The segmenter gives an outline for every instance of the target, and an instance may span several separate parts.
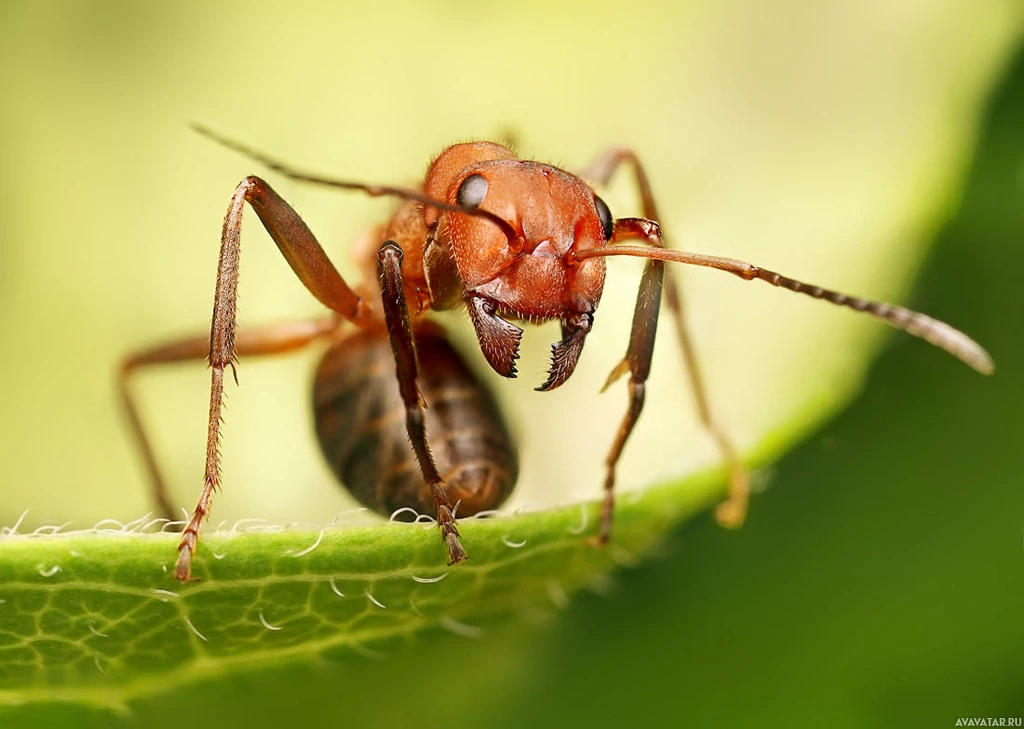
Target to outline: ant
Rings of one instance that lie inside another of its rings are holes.
[[[593,323],[605,281],[605,257],[619,255],[647,258],[641,277],[626,355],[610,374],[604,388],[628,373],[628,406],[607,455],[598,544],[611,537],[616,464],[642,411],[663,293],[677,331],[700,418],[729,469],[729,493],[715,513],[723,525],[737,527],[745,518],[749,489],[748,473],[730,440],[715,424],[682,315],[678,283],[665,272],[665,261],[709,267],[868,313],[951,353],[981,373],[991,374],[994,364],[980,345],[949,325],[902,307],[869,301],[808,284],[738,260],[676,250],[665,243],[648,178],[637,156],[629,149],[611,148],[580,176],[546,164],[520,159],[508,147],[487,141],[448,146],[430,164],[421,189],[367,184],[305,174],[199,126],[198,132],[294,180],[401,199],[400,207],[361,261],[365,281],[354,289],[345,282],[299,215],[261,177],[247,176],[235,189],[224,221],[210,337],[188,338],[131,355],[122,364],[119,382],[123,403],[151,479],[156,500],[167,514],[173,513],[166,489],[127,382],[138,367],[208,357],[212,375],[204,486],[194,512],[182,531],[174,577],[188,582],[202,524],[220,485],[219,449],[225,369],[235,370],[238,355],[290,353],[321,339],[331,343],[316,372],[313,389],[316,433],[333,471],[362,503],[385,514],[407,507],[435,516],[452,565],[466,559],[454,512],[471,515],[496,507],[512,492],[518,472],[517,453],[492,395],[449,343],[442,328],[425,317],[430,311],[465,306],[485,359],[500,376],[514,378],[522,329],[509,320],[531,323],[558,320],[562,338],[552,346],[549,374],[537,390],[551,391],[571,378]],[[235,333],[242,214],[246,203],[252,207],[300,281],[333,315],[322,319],[272,325]],[[584,178],[603,186],[623,166],[631,167],[644,217],[616,218]],[[396,383],[402,406],[394,411]]]

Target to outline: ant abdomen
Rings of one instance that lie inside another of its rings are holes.
[[[360,503],[387,516],[406,506],[421,514],[436,515],[437,507],[430,486],[426,485],[406,430],[406,412],[395,375],[395,357],[385,328],[354,331],[327,351],[318,367],[314,381],[313,398],[316,432],[323,452],[332,470]],[[427,405],[424,412],[426,432],[436,466],[446,485],[446,496],[461,517],[498,507],[514,489],[518,474],[518,457],[512,438],[491,392],[474,375],[437,326],[423,321],[415,329],[420,391]],[[410,520],[411,512],[398,515]]]

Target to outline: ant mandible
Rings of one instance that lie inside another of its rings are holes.
[[[607,455],[598,543],[607,542],[611,535],[616,464],[643,408],[663,290],[678,335],[701,422],[712,437],[729,469],[729,494],[716,513],[722,524],[739,527],[746,515],[749,476],[732,443],[714,422],[681,312],[678,285],[663,269],[666,261],[709,267],[868,313],[948,351],[984,374],[994,371],[990,357],[972,339],[944,323],[902,307],[869,301],[804,283],[738,260],[675,250],[665,244],[648,178],[636,155],[627,149],[609,149],[580,177],[547,164],[518,159],[508,147],[488,142],[454,144],[433,159],[421,189],[357,183],[305,174],[198,126],[199,132],[291,179],[404,200],[379,239],[376,255],[363,261],[366,280],[354,290],[344,281],[300,216],[260,178],[249,175],[235,189],[224,223],[210,336],[181,340],[127,357],[121,368],[120,392],[161,508],[172,514],[166,489],[128,385],[129,375],[141,366],[208,357],[212,375],[204,486],[194,512],[182,531],[174,577],[188,582],[200,531],[220,484],[219,445],[225,368],[234,370],[238,355],[280,354],[325,338],[331,342],[313,381],[316,430],[323,450],[335,473],[362,503],[386,514],[405,507],[435,515],[452,565],[466,559],[455,518],[497,507],[513,489],[518,470],[516,453],[492,396],[448,343],[441,328],[424,317],[430,311],[466,306],[485,360],[500,376],[514,377],[522,330],[508,320],[561,322],[561,340],[553,345],[547,379],[537,390],[552,391],[573,375],[605,286],[605,256],[622,255],[645,258],[625,358],[612,370],[605,387],[628,373],[628,407]],[[324,319],[275,325],[235,334],[242,212],[248,202],[301,282],[333,315]],[[632,167],[644,217],[616,219],[584,178],[604,186],[623,164]],[[405,419],[387,417],[396,379]]]

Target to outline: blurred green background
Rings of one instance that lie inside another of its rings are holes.
[[[202,328],[209,315],[220,218],[234,184],[254,167],[187,131],[188,121],[200,120],[305,167],[379,181],[415,181],[431,155],[452,139],[513,134],[525,154],[577,168],[610,142],[634,145],[646,157],[677,245],[750,259],[789,274],[875,296],[906,297],[916,263],[933,248],[908,300],[966,330],[987,346],[997,363],[997,377],[986,380],[920,343],[893,337],[850,408],[777,465],[744,530],[726,534],[705,517],[670,538],[662,557],[619,576],[609,596],[585,595],[543,627],[518,624],[475,641],[437,634],[390,649],[388,661],[352,660],[235,677],[138,702],[129,718],[36,706],[9,715],[11,724],[176,726],[191,705],[206,726],[329,720],[337,724],[508,725],[721,723],[748,726],[951,726],[960,715],[1024,715],[1021,453],[1013,428],[1024,405],[1023,308],[1015,278],[1024,257],[1024,66],[1019,56],[1006,67],[1024,18],[1020,3],[894,3],[882,8],[792,1],[769,4],[568,4],[549,9],[449,2],[342,7],[7,3],[0,12],[0,309],[3,484],[0,523],[10,524],[28,508],[27,524],[137,517],[149,507],[113,404],[111,374],[124,351]],[[696,333],[721,419],[744,445],[814,422],[855,388],[882,329],[809,301],[708,274],[686,277]],[[351,504],[318,464],[304,409],[310,359],[241,368],[242,388],[232,394],[225,456],[230,487],[217,502],[214,520],[247,516],[323,522]],[[512,411],[531,461],[519,502],[536,506],[592,493],[600,463],[565,458],[565,440],[535,436],[535,421],[566,432],[579,417],[614,429],[623,403],[593,394],[623,346],[636,267],[613,268],[613,282],[576,388]],[[659,347],[659,395],[627,464],[633,486],[715,459],[692,423],[672,345]],[[147,409],[183,504],[191,501],[200,464],[207,375],[187,366],[144,378]],[[317,309],[253,226],[243,255],[242,320],[249,323],[308,315]],[[279,186],[342,263],[346,244],[387,212],[387,206],[307,188]],[[521,387],[538,384],[551,331],[533,336]],[[622,184],[608,194],[614,213],[631,214],[631,191]]]

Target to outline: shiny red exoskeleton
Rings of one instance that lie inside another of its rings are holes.
[[[161,508],[171,514],[169,498],[128,385],[129,375],[139,366],[207,357],[213,370],[204,486],[192,516],[183,529],[175,577],[187,582],[200,531],[220,483],[219,446],[225,368],[234,368],[238,355],[284,353],[323,339],[330,343],[313,383],[317,435],[331,468],[362,503],[386,514],[407,508],[436,516],[451,564],[466,560],[454,512],[464,517],[498,506],[514,488],[518,467],[516,451],[489,389],[475,377],[429,315],[430,311],[466,306],[484,357],[497,374],[513,378],[523,330],[514,322],[560,321],[562,337],[552,347],[551,364],[541,392],[560,386],[572,375],[594,323],[604,285],[606,255],[629,255],[648,259],[641,277],[626,356],[611,372],[608,384],[628,374],[629,404],[608,453],[598,544],[611,538],[616,464],[642,410],[663,293],[677,331],[701,419],[730,469],[729,496],[716,510],[721,523],[738,527],[746,515],[748,475],[729,439],[714,423],[681,313],[677,285],[664,271],[665,260],[715,268],[866,312],[948,351],[986,374],[994,369],[986,352],[964,334],[923,314],[809,285],[742,261],[674,250],[665,245],[649,180],[634,153],[612,148],[579,176],[546,164],[520,159],[508,147],[486,141],[450,145],[431,164],[420,189],[358,183],[304,174],[201,129],[203,133],[293,179],[404,200],[363,261],[365,280],[353,289],[344,281],[300,216],[259,177],[248,176],[236,188],[224,222],[211,334],[167,344],[126,358],[121,369],[121,393]],[[334,314],[323,319],[235,332],[241,220],[246,203],[252,207],[302,284]],[[616,219],[586,179],[602,186],[623,164],[633,168],[644,217]]]

